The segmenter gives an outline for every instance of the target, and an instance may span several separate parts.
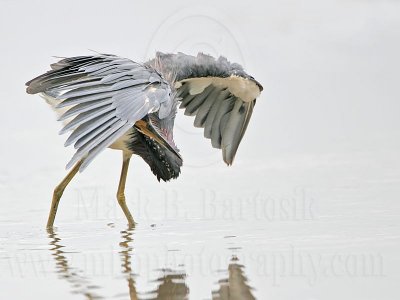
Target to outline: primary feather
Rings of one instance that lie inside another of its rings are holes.
[[[52,70],[35,78],[27,83],[27,92],[31,94],[40,93],[57,112],[64,126],[59,133],[71,132],[65,143],[66,146],[73,144],[77,150],[67,167],[71,167],[75,162],[82,161],[81,172],[104,148],[111,147],[138,154],[147,162],[158,179],[168,180],[179,175],[182,160],[173,141],[173,128],[178,102],[185,111],[185,115],[195,116],[194,126],[204,128],[204,136],[210,139],[213,147],[222,149],[223,159],[228,165],[232,164],[239,145],[249,122],[257,98],[262,90],[262,86],[251,76],[247,74],[239,64],[231,63],[224,57],[215,58],[199,53],[196,57],[181,53],[175,54],[167,54],[157,53],[156,58],[142,64],[117,56],[103,54],[65,58],[51,65]],[[137,127],[138,121],[143,121],[147,128]]]
[[[61,129],[60,134],[73,131],[67,140],[66,145],[74,143],[77,151],[66,167],[70,167],[80,160],[84,160],[80,169],[82,170],[103,150],[117,140],[139,120],[151,113],[159,111],[160,106],[164,103],[174,101],[170,96],[170,86],[157,71],[152,68],[134,62],[130,60],[110,55],[99,55],[95,56],[83,56],[64,59],[52,66],[52,70],[28,82],[27,93],[41,93],[52,102],[56,109],[68,107],[69,109],[60,116],[61,121],[74,117]],[[160,117],[164,117],[171,112],[166,109],[160,112]]]
[[[174,86],[177,90],[177,94],[181,102],[180,108],[185,109],[185,115],[195,116],[194,126],[204,128],[204,136],[211,139],[212,147],[222,149],[223,159],[228,165],[232,164],[240,143],[243,137],[252,114],[256,99],[264,88],[251,76],[247,74],[239,64],[231,63],[223,56],[216,59],[211,56],[200,53],[196,56],[187,55],[182,53],[172,54],[157,53],[157,57],[147,63],[152,67],[162,66],[159,72],[167,74],[174,73]]]

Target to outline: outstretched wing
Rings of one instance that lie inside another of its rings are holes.
[[[180,108],[185,108],[185,115],[195,116],[194,126],[204,128],[204,136],[210,139],[213,147],[222,149],[223,159],[228,165],[232,164],[239,145],[248,125],[256,100],[263,88],[254,78],[245,73],[242,67],[238,64],[228,62],[223,56],[216,59],[210,56],[199,53],[197,57],[183,54],[167,54],[157,53],[156,58],[148,63],[159,70],[164,76],[171,76],[175,78],[175,86],[177,94],[181,101]]]
[[[65,144],[66,146],[74,144],[77,151],[67,166],[67,169],[80,160],[84,160],[79,170],[82,171],[99,153],[122,136],[138,121],[150,113],[158,111],[159,117],[163,118],[169,115],[173,102],[170,96],[171,92],[169,84],[165,81],[159,73],[149,66],[145,66],[127,59],[109,55],[95,55],[66,58],[52,65],[52,70],[32,80],[27,83],[27,92],[31,94],[40,93],[57,109],[68,109],[60,116],[59,121],[64,121],[65,125],[61,130],[60,134],[72,131]]]

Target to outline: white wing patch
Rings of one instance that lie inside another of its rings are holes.
[[[229,92],[235,96],[241,99],[245,102],[250,102],[257,98],[260,94],[260,89],[254,81],[238,76],[233,75],[225,78],[219,77],[202,77],[185,79],[175,83],[175,88],[178,88],[182,86],[182,83],[187,82],[189,85],[189,94],[196,95],[202,93],[206,87],[207,87],[211,84],[216,87],[221,88],[228,88]]]

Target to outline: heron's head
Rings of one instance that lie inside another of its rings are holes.
[[[169,181],[170,179],[174,179],[178,177],[180,173],[180,169],[183,162],[181,157],[175,153],[166,148],[161,146],[156,141],[150,139],[150,140],[146,141],[151,149],[150,152],[152,158],[150,163],[148,163],[151,169],[156,176],[158,180],[162,179],[164,181]]]
[[[169,147],[165,147],[165,144],[161,144],[158,140],[147,135],[134,128],[133,133],[133,138],[132,138],[129,146],[132,151],[143,158],[145,162],[149,165],[153,173],[157,178],[158,180],[169,181],[170,179],[174,179],[178,177],[180,173],[180,168],[183,162],[178,150],[174,144]]]
[[[180,173],[180,169],[182,165],[182,159],[172,137],[172,126],[164,127],[162,123],[160,124],[156,114],[150,114],[146,119],[147,122],[139,123],[133,128],[132,138],[130,141],[129,148],[136,154],[142,157],[145,162],[149,165],[151,170],[158,180],[168,181],[178,177]],[[157,124],[155,120],[158,120]]]
[[[159,181],[160,179],[167,181],[178,177],[180,173],[180,168],[182,165],[182,159],[179,153],[179,150],[174,141],[173,134],[174,125],[177,107],[177,102],[173,101],[170,108],[169,114],[163,118],[160,118],[158,113],[154,113],[150,114],[145,118],[152,131],[154,139],[152,138],[148,139],[149,136],[146,136],[146,143],[149,147],[149,151],[153,158],[152,163],[148,163]],[[175,93],[175,90],[171,90],[171,93]],[[171,97],[176,98],[175,94]]]

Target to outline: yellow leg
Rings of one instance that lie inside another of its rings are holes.
[[[82,163],[81,161],[76,164],[63,180],[56,187],[53,194],[52,202],[50,211],[47,224],[47,228],[52,228],[53,226],[59,202],[65,189],[70,182],[79,170],[80,167]]]
[[[128,154],[124,153],[123,156],[123,162],[120,179],[117,194],[117,198],[118,202],[124,213],[128,221],[129,226],[134,226],[135,224],[132,216],[126,204],[125,195],[124,190],[125,192],[125,184],[126,182],[128,169],[131,156],[131,154]]]

